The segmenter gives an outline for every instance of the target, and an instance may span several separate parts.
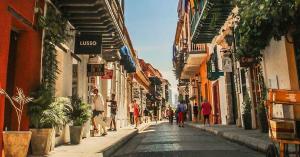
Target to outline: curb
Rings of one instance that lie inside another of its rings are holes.
[[[144,130],[150,126],[151,126],[151,122],[150,124],[148,124],[138,129],[127,135],[118,141],[114,143],[114,144],[102,150],[100,154],[100,157],[109,157],[125,144],[131,139],[137,135],[138,135],[139,132]]]
[[[188,126],[193,127],[199,129],[203,131],[209,132],[216,135],[224,138],[233,142],[241,144],[249,148],[266,154],[269,143],[265,142],[265,141],[250,137],[237,134],[234,134],[229,132],[219,131],[213,128],[209,127],[203,127],[198,125],[194,125],[190,123],[187,123]]]

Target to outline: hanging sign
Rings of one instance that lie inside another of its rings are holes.
[[[256,64],[256,59],[252,57],[241,57],[240,60],[240,66],[243,67],[248,67],[254,64],[255,62]]]
[[[140,89],[139,85],[135,82],[133,84],[132,91],[132,95],[134,99],[140,99]]]
[[[220,72],[218,66],[218,59],[217,50],[215,46],[214,51],[214,52],[211,56],[207,63],[207,78],[212,81],[217,80],[220,76],[224,76],[224,72]]]
[[[223,71],[226,72],[232,72],[232,62],[231,58],[226,56],[226,57],[223,58],[223,63],[222,61],[223,65]]]
[[[87,64],[87,75],[88,77],[93,76],[104,76],[105,72],[104,71],[104,64]]]
[[[75,54],[101,54],[102,50],[102,39],[101,35],[83,34],[79,34],[81,35],[77,35],[75,41]]]
[[[113,77],[113,70],[109,69],[105,69],[104,76],[101,77],[101,79],[112,79]]]

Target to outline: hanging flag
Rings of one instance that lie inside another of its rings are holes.
[[[184,0],[185,2],[184,7],[186,14],[188,12],[189,2],[189,0]]]
[[[190,8],[192,15],[193,16],[195,12],[195,9],[194,0],[190,0],[189,4],[190,2]]]
[[[179,14],[182,8],[182,0],[179,0],[177,11]]]
[[[193,9],[194,11],[195,7],[195,3],[194,0],[190,0],[190,5],[192,10]]]

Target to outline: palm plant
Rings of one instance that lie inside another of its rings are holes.
[[[85,103],[82,102],[81,98],[80,98],[76,95],[75,95],[71,97],[71,109],[66,112],[67,118],[68,116],[68,121],[74,125],[72,126],[80,126],[82,125],[90,119],[91,115],[91,106],[89,104]]]
[[[65,112],[71,109],[70,103],[70,99],[61,97],[57,98],[53,98],[51,93],[52,91],[45,88],[45,87],[41,86],[34,92],[30,95],[35,99],[30,103],[29,104],[28,109],[28,113],[32,127],[37,128],[35,129],[46,128],[52,128],[58,126],[62,126],[65,122],[66,124],[66,116]]]

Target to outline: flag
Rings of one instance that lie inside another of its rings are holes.
[[[188,12],[189,2],[189,0],[184,0],[184,6],[185,12]]]
[[[190,0],[190,3],[191,9],[194,9],[195,5],[194,0]]]
[[[179,14],[182,8],[182,0],[179,0],[177,11]]]

